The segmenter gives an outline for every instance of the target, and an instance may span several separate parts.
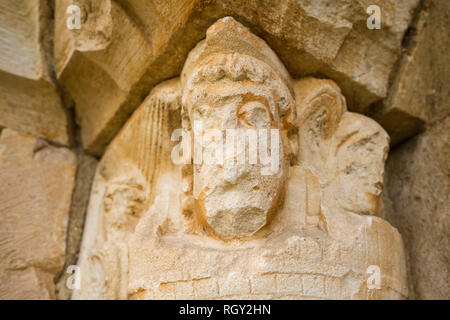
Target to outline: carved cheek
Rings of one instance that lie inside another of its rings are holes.
[[[373,159],[371,163],[368,163],[368,172],[369,170],[368,178],[372,192],[373,194],[378,196],[381,194],[383,186],[384,178],[384,164],[383,155],[379,155],[379,156]]]

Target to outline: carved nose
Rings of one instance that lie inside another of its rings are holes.
[[[224,177],[223,177],[225,181],[231,184],[237,184],[242,177],[245,176],[246,172],[247,171],[245,166],[241,164],[239,164],[232,160],[224,162]]]

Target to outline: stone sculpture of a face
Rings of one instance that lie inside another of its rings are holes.
[[[371,119],[358,114],[347,111],[345,99],[339,87],[333,82],[326,79],[304,78],[295,82],[296,102],[298,106],[298,114],[297,123],[299,128],[300,156],[302,165],[312,170],[319,179],[322,186],[326,189],[324,205],[338,207],[346,211],[366,215],[375,215],[383,184],[384,166],[389,147],[389,137],[380,125]]]
[[[118,182],[112,182],[108,185],[105,193],[103,202],[106,222],[106,228],[110,227],[119,230],[132,232],[139,219],[142,212],[142,204],[144,200],[144,194],[143,187],[137,184],[133,184],[127,181],[120,181]]]
[[[133,115],[108,148],[99,165],[92,192],[79,264],[83,271],[81,290],[75,293],[74,298],[103,298],[107,297],[140,299],[171,298],[227,298],[242,299],[268,297],[273,298],[372,298],[372,292],[366,289],[368,266],[375,263],[383,270],[382,289],[376,292],[378,298],[406,297],[406,276],[401,238],[397,231],[379,217],[364,217],[375,212],[383,176],[383,168],[388,145],[388,136],[377,123],[362,115],[348,112],[344,96],[337,84],[328,79],[304,78],[293,80],[277,56],[265,42],[229,16],[219,20],[208,29],[206,37],[189,53],[180,77],[159,84]],[[248,137],[256,137],[256,148],[251,149]],[[235,146],[245,136],[243,150]]]
[[[266,63],[248,55],[235,53],[212,55],[203,60],[187,77],[183,98],[183,104],[188,114],[190,125],[194,132],[194,145],[201,135],[205,155],[213,154],[219,158],[203,157],[201,163],[194,163],[193,178],[193,193],[196,200],[197,215],[203,224],[213,229],[215,234],[225,239],[252,235],[264,226],[280,200],[286,175],[285,159],[288,147],[283,145],[288,127],[288,119],[294,107],[294,102],[290,91],[278,74]],[[223,154],[217,155],[211,149],[217,150],[218,145],[223,145]],[[212,128],[217,135],[213,139],[209,133]],[[245,148],[239,150],[238,143],[245,143]],[[199,123],[203,130],[203,134],[197,132]],[[251,146],[252,137],[255,144]],[[231,140],[235,145],[228,144]],[[263,147],[266,141],[267,147]]]
[[[342,118],[340,127],[337,131],[335,136],[336,144],[335,157],[337,176],[336,183],[337,196],[338,202],[343,209],[360,214],[372,215],[376,214],[378,204],[383,185],[384,169],[384,163],[387,157],[389,146],[389,138],[385,131],[376,123],[371,120],[352,113],[346,113]]]

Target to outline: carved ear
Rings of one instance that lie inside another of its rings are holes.
[[[324,166],[328,153],[330,143],[330,139],[336,130],[343,114],[346,110],[346,104],[345,99],[339,88],[333,81],[311,78],[305,78],[294,82],[294,91],[296,100],[297,116],[297,122],[299,137],[299,160],[309,166],[315,167],[320,171],[319,166]]]

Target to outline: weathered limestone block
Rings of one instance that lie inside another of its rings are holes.
[[[384,220],[374,215],[382,188],[385,161],[390,140],[382,127],[369,118],[347,111],[346,102],[339,88],[333,81],[308,78],[293,80],[280,60],[268,45],[231,17],[217,20],[208,30],[206,38],[190,52],[180,77],[162,83],[155,87],[108,147],[96,171],[78,264],[81,269],[81,288],[73,292],[72,299],[102,298],[113,299],[249,299],[313,298],[318,299],[398,299],[407,297],[405,258],[400,234]],[[245,149],[246,139],[251,149],[252,134],[257,135],[257,150]],[[370,270],[379,270],[375,287],[371,285]],[[250,160],[255,153],[260,156],[255,163]],[[244,140],[244,149],[238,147]]]
[[[96,1],[88,0],[65,0],[57,2],[55,52],[58,68],[58,78],[73,96],[77,104],[78,120],[82,127],[84,147],[90,152],[100,154],[144,96],[157,83],[180,74],[185,58],[194,45],[203,38],[208,27],[219,18],[230,15],[234,17],[265,38],[295,78],[315,73],[334,80],[339,84],[347,98],[350,110],[365,111],[370,104],[386,96],[389,76],[393,66],[400,54],[402,37],[409,24],[418,0],[395,1],[391,0],[366,1],[360,0],[295,1],[291,0],[247,1],[217,0],[149,1],[139,0]],[[67,5],[78,2],[86,16],[79,31],[68,31],[65,25]],[[369,16],[366,11],[370,5],[380,5],[382,29],[370,31],[365,24]]]
[[[54,278],[60,272],[64,262],[66,232],[68,216],[75,175],[76,161],[74,154],[67,149],[50,146],[36,137],[9,129],[3,129],[0,138],[0,299],[43,299],[54,298]]]
[[[351,107],[356,110],[362,110],[372,102],[386,95],[388,78],[392,67],[400,53],[401,39],[412,18],[413,9],[419,4],[417,0],[398,1],[384,0],[371,1],[361,0],[340,0],[313,1],[273,0],[264,1],[252,0],[243,2],[230,0],[207,1],[201,0],[168,1],[161,2],[134,0],[117,0],[133,15],[139,18],[147,35],[152,38],[152,43],[164,44],[164,39],[169,39],[169,34],[183,50],[188,50],[203,37],[206,30],[214,21],[226,15],[233,16],[261,34],[280,57],[294,77],[302,76],[306,74],[321,73],[336,80],[347,90],[346,94],[351,97]],[[378,5],[381,10],[382,30],[369,30],[366,25],[368,15],[366,11],[370,5]],[[190,41],[190,45],[180,43]],[[173,37],[182,37],[182,41]],[[180,21],[181,25],[173,22]]]
[[[90,152],[96,154],[101,154],[105,145],[114,135],[130,114],[133,105],[141,101],[140,81],[150,61],[151,48],[136,24],[115,2],[108,1],[92,1],[88,0],[78,1],[65,0],[56,2],[55,17],[55,56],[57,63],[57,75],[59,80],[72,96],[75,102],[77,121],[81,128],[83,146]],[[65,11],[72,3],[80,6],[82,14],[82,30],[69,30],[65,24],[69,16]]]
[[[259,1],[255,0],[244,6],[237,2],[231,0],[223,2],[225,8],[231,7],[233,11],[253,28],[260,32],[280,57],[295,78],[309,74],[321,74],[336,81],[342,89],[347,98],[350,109],[360,112],[364,111],[370,104],[386,95],[388,86],[388,77],[395,62],[400,55],[401,39],[412,17],[413,10],[418,4],[417,0],[399,1],[382,0],[378,1],[357,0],[327,1],[290,0],[282,1],[268,1],[263,4]],[[367,8],[371,5],[379,5],[381,12],[381,22],[382,26],[380,30],[368,30],[367,25]]]
[[[45,0],[19,0],[15,1],[1,0],[0,7],[0,125],[15,129],[48,139],[62,145],[68,145],[70,141],[68,130],[68,114],[64,108],[58,91],[50,76],[49,58],[47,54],[49,50],[50,11]]]
[[[450,49],[450,34],[448,26],[450,22],[449,14],[450,10],[450,2],[445,0],[429,0],[424,2],[424,5],[410,33],[408,49],[404,53],[398,71],[388,95],[373,117],[389,132],[394,145],[416,134],[427,124],[432,123],[450,114],[450,108],[448,102],[450,98],[450,89],[448,85],[450,81],[450,57],[448,53]]]
[[[422,134],[403,144],[393,151],[389,158],[386,173],[386,187],[383,197],[386,203],[386,217],[393,225],[397,226],[405,241],[405,246],[409,257],[410,279],[412,290],[411,297],[417,299],[448,299],[450,295],[450,170],[449,162],[450,154],[450,117],[446,117]]]

